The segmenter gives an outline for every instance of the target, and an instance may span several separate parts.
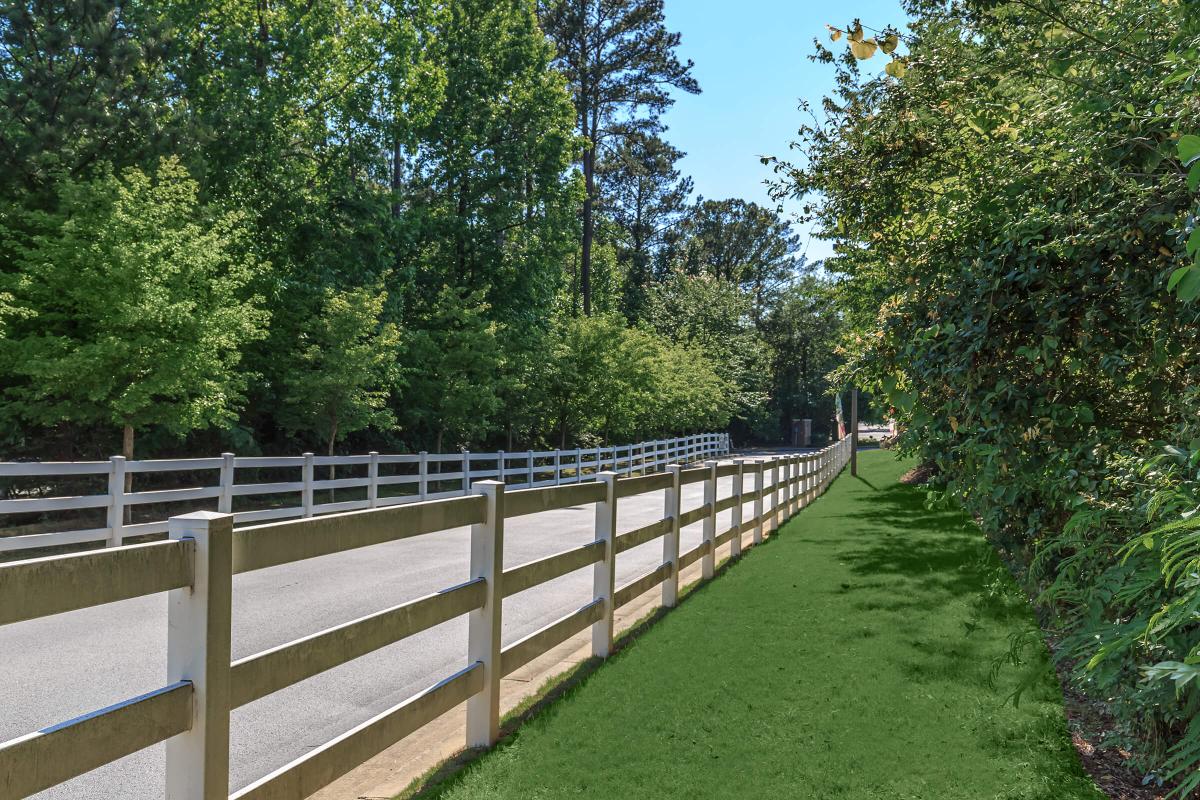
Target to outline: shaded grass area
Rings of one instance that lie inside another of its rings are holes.
[[[996,659],[1034,628],[1031,612],[974,525],[959,511],[927,511],[924,490],[895,482],[912,465],[884,451],[860,454],[860,478],[845,473],[821,499],[714,581],[701,587],[602,667],[577,681],[489,753],[419,795],[447,800],[580,797],[743,798],[988,798],[1020,800],[1103,797],[1081,770],[1067,733],[1058,686],[1047,661],[993,675]],[[1024,687],[1019,705],[1006,701],[1020,680]]]

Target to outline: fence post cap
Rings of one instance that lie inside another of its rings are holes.
[[[207,521],[213,521],[228,518],[232,519],[232,514],[209,511],[194,511],[186,513],[172,516],[169,520],[180,520],[192,522]]]

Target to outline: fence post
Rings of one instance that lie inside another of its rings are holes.
[[[733,477],[733,494],[736,499],[732,509],[731,518],[731,525],[736,532],[731,543],[730,558],[736,558],[741,555],[742,547],[742,533],[743,501],[742,497],[744,488],[744,472],[745,460],[740,458],[735,460],[736,471]]]
[[[313,493],[314,471],[314,454],[310,452],[303,453],[302,480],[302,498],[303,516],[306,518],[313,516]]]
[[[534,456],[534,452],[531,450],[527,452],[528,480],[528,487],[533,488],[535,481]]]
[[[420,451],[418,455],[418,496],[420,500],[426,499],[428,492],[428,451]]]
[[[166,740],[165,792],[167,800],[227,800],[229,788],[230,684],[232,582],[232,516],[210,512],[196,512],[169,519],[169,537],[174,540],[189,539],[194,542],[193,579],[190,587],[170,590],[168,600],[168,681],[189,681],[193,687],[192,723],[188,731]]]
[[[793,453],[789,458],[789,478],[787,494],[788,499],[789,517],[795,514],[799,511],[798,502],[798,493],[800,466],[799,456]]]
[[[465,496],[471,493],[470,472],[470,451],[464,450],[462,454],[462,491]]]
[[[501,482],[505,482],[505,459],[506,461],[505,451],[501,450],[497,452],[497,479]]]
[[[220,469],[219,480],[220,492],[217,509],[219,513],[232,513],[233,490],[235,478],[235,453],[225,452],[222,456],[222,465]]]
[[[107,523],[108,531],[107,546],[116,547],[122,544],[124,520],[126,468],[126,459],[122,456],[111,456],[110,460],[108,490],[108,510]]]
[[[554,485],[561,485],[562,481],[561,451],[556,449],[554,452]]]
[[[575,453],[575,459],[576,483],[582,482],[582,451],[580,448],[576,448]]]
[[[679,571],[680,529],[679,520],[681,505],[681,466],[677,464],[667,464],[664,469],[671,475],[671,485],[664,491],[664,518],[671,520],[669,527],[663,538],[663,562],[672,564],[669,574],[662,584],[662,607],[674,607],[677,603],[679,584]]]
[[[761,544],[763,540],[764,520],[764,488],[765,462],[759,460],[756,465],[755,478],[754,505],[755,525],[753,531],[753,538],[754,544]]]
[[[604,558],[593,565],[593,596],[595,600],[603,599],[603,609],[601,619],[592,625],[592,656],[607,658],[611,653],[613,647],[615,606],[614,602],[615,582],[615,544],[617,517],[617,494],[616,490],[618,475],[615,471],[597,472],[596,480],[604,483],[606,499],[596,504],[595,517],[595,538],[605,542]]]
[[[495,743],[499,734],[499,708],[501,671],[502,591],[504,524],[504,499],[505,485],[499,481],[485,480],[474,484],[474,490],[486,498],[485,522],[473,524],[471,530],[470,576],[473,580],[482,578],[486,583],[484,607],[469,612],[468,661],[481,663],[484,674],[483,689],[468,699],[466,714],[466,746],[471,747],[486,747]]]
[[[368,508],[378,508],[378,483],[379,455],[378,451],[369,451],[367,499]]]
[[[710,544],[708,551],[702,558],[702,577],[706,580],[713,577],[715,570],[715,542],[717,513],[715,508],[717,493],[717,462],[713,460],[706,460],[703,464],[707,471],[707,475],[704,481],[704,502],[709,508],[709,513],[705,516],[702,526],[703,540]]]

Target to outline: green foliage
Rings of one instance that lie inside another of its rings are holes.
[[[248,289],[262,268],[250,251],[243,215],[199,204],[197,186],[177,160],[166,159],[152,176],[132,168],[117,176],[108,174],[89,181],[60,180],[56,213],[30,212],[20,217],[20,227],[10,228],[5,235],[16,254],[17,273],[1,275],[3,289],[13,297],[7,335],[0,339],[0,374],[10,376],[3,409],[7,418],[51,425],[64,421],[141,429],[156,425],[178,434],[213,425],[225,425],[235,419],[249,376],[239,365],[244,348],[263,336],[268,317],[259,298]]]
[[[697,91],[691,64],[677,57],[679,36],[666,28],[661,0],[589,0],[585,4],[516,0],[425,0],[246,4],[229,0],[13,4],[0,18],[0,383],[5,390],[3,457],[66,458],[107,456],[121,427],[157,454],[209,451],[218,443],[256,452],[290,452],[319,438],[325,449],[511,447],[661,435],[766,417],[772,355],[763,340],[765,319],[792,262],[795,239],[777,214],[736,200],[687,206],[691,185],[658,121],[674,90]],[[595,329],[573,318],[581,309],[605,315]],[[690,291],[675,273],[697,276]]]
[[[299,345],[298,362],[285,373],[281,423],[293,430],[310,431],[320,436],[332,455],[336,443],[349,434],[370,427],[386,431],[396,423],[387,403],[398,380],[399,331],[393,323],[380,322],[387,296],[385,292],[366,289],[354,289],[344,292],[326,291],[322,309],[309,318]]]
[[[1195,451],[1200,425],[1200,308],[1190,302],[1195,202],[1185,168],[1195,155],[1195,104],[1175,86],[1194,79],[1200,30],[1185,4],[1072,0],[1061,3],[914,2],[903,74],[863,75],[855,53],[819,49],[817,57],[838,66],[838,92],[824,102],[825,121],[800,131],[806,164],[776,163],[780,194],[806,198],[807,216],[837,245],[827,268],[839,277],[838,296],[850,327],[843,344],[850,362],[837,378],[852,378],[886,396],[906,428],[906,447],[940,466],[948,495],[962,500],[1035,592],[1063,640],[1058,652],[1073,668],[1077,687],[1109,702],[1121,725],[1115,734],[1154,778],[1184,777],[1183,794],[1200,782],[1196,683],[1180,680],[1178,696],[1163,680],[1188,673],[1164,664],[1189,663],[1200,635],[1194,586],[1184,577],[1193,556],[1184,525],[1147,538],[1148,533],[1197,509],[1195,465],[1163,453]]]

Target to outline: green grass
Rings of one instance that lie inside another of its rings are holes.
[[[886,451],[861,454],[859,479],[843,474],[823,497],[784,527],[780,534],[694,593],[675,610],[535,716],[495,749],[420,795],[448,800],[516,798],[832,798],[1060,800],[1103,797],[1083,774],[1068,737],[1058,688],[1046,659],[989,678],[994,662],[1008,650],[1010,638],[1033,630],[1032,614],[975,527],[962,512],[925,510],[923,489],[902,486],[895,481],[911,464],[897,461]],[[1022,677],[1030,684],[1017,706],[1005,700]]]

